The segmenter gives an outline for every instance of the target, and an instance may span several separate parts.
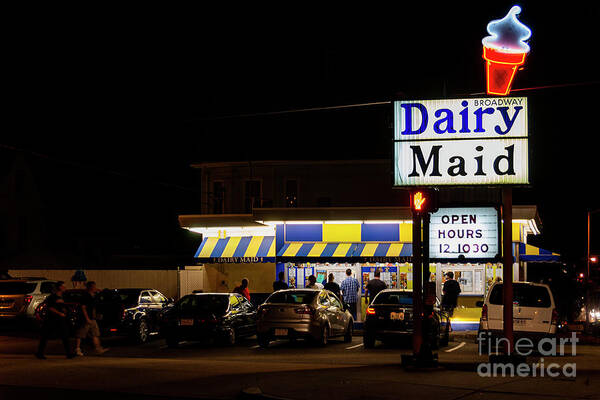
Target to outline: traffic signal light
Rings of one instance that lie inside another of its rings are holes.
[[[419,214],[430,213],[436,212],[438,208],[437,203],[437,199],[438,195],[437,190],[433,189],[418,189],[410,192],[410,203],[412,211]]]

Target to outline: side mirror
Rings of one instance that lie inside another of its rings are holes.
[[[477,301],[476,304],[477,307],[483,307],[484,303],[483,301]]]

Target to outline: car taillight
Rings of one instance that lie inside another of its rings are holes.
[[[29,305],[31,302],[33,298],[34,297],[30,295],[26,295],[24,298],[24,301],[25,305]]]
[[[376,310],[372,307],[368,307],[366,310],[366,314],[370,315],[374,315],[376,314]]]
[[[558,313],[556,309],[553,309],[552,311],[552,315],[551,324],[554,325],[558,325]]]
[[[295,313],[300,314],[308,314],[312,315],[316,312],[315,311],[313,308],[306,306],[304,307],[302,307],[294,309]]]
[[[482,321],[487,321],[488,319],[488,306],[484,304],[482,307],[481,318]]]

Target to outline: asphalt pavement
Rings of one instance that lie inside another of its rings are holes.
[[[385,399],[389,398],[416,399],[430,398],[443,399],[600,399],[600,346],[579,346],[575,357],[545,358],[544,362],[577,362],[576,378],[520,377],[480,377],[476,371],[478,364],[488,362],[488,356],[478,356],[477,345],[467,335],[457,335],[448,346],[438,351],[440,367],[432,369],[407,369],[401,365],[401,356],[412,353],[409,345],[379,345],[373,349],[364,349],[361,336],[348,343],[335,339],[324,348],[300,340],[293,342],[282,340],[274,342],[266,349],[259,348],[254,338],[244,339],[232,347],[194,342],[183,343],[177,348],[168,348],[163,340],[158,337],[143,345],[137,345],[123,338],[110,338],[103,341],[111,350],[100,356],[87,356],[66,360],[59,341],[50,342],[47,360],[37,360],[32,356],[37,343],[36,332],[0,331],[0,399],[32,397],[71,399],[142,399],[205,398],[227,399],[238,398],[329,399]],[[88,346],[83,352],[91,352]]]

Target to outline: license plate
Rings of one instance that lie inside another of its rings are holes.
[[[288,334],[288,329],[275,329],[275,336],[287,336]]]
[[[526,319],[514,319],[513,322],[515,326],[522,326],[526,325]]]
[[[390,315],[390,319],[393,320],[404,320],[404,313],[402,312],[391,312]]]
[[[181,319],[180,322],[180,326],[193,326],[194,324],[194,319]]]

